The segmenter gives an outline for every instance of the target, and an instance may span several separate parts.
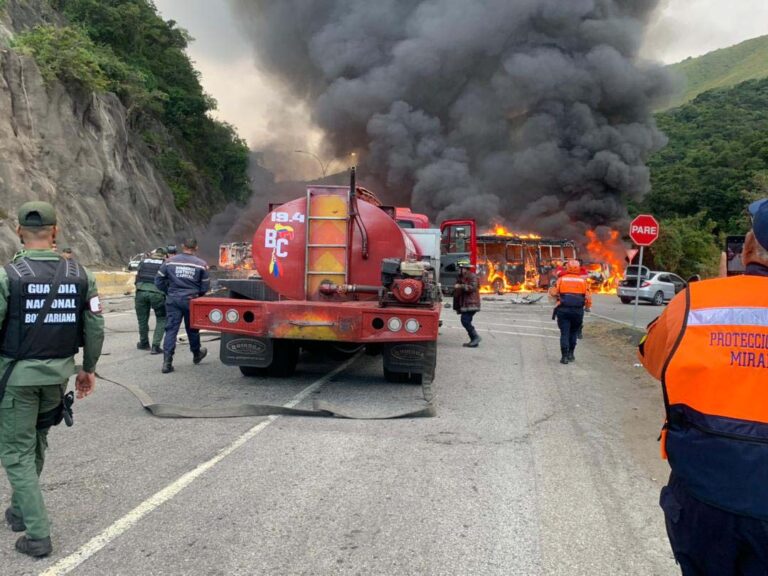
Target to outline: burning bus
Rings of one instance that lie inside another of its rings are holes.
[[[253,270],[252,245],[250,242],[234,242],[219,245],[218,269],[222,270]]]
[[[450,294],[458,271],[455,263],[460,258],[470,258],[480,279],[482,292],[487,294],[528,291],[544,291],[555,280],[565,261],[580,258],[580,253],[584,253],[583,269],[592,289],[595,293],[614,294],[622,277],[622,265],[627,251],[617,230],[586,231],[582,242],[566,239],[544,238],[534,234],[523,234],[511,232],[499,224],[483,234],[475,235],[476,226],[474,220],[451,220],[443,223],[441,243],[442,252],[440,273],[444,291]]]
[[[564,261],[577,258],[577,250],[575,242],[565,239],[549,239],[530,234],[524,235],[509,232],[501,226],[497,226],[491,231],[477,237],[478,270],[483,292],[502,294],[506,292],[547,289],[555,275],[556,271]]]

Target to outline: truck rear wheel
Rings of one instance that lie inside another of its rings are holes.
[[[250,366],[239,366],[242,375],[248,377],[260,377],[267,376],[267,368],[254,367]]]
[[[408,383],[411,381],[411,377],[410,373],[404,372],[397,372],[387,369],[385,366],[383,370],[385,380],[390,383]]]
[[[286,378],[291,376],[295,373],[299,357],[300,348],[294,341],[280,340],[273,340],[273,358],[271,364],[265,367],[241,366],[239,367],[242,374],[248,377],[265,376],[281,378]]]

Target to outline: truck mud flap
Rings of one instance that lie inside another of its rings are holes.
[[[233,334],[221,333],[220,358],[221,362],[226,365],[241,366],[247,366],[261,368],[267,368],[272,364],[274,347],[272,338],[257,338]]]
[[[433,380],[434,380],[437,357],[437,342],[404,342],[384,345],[382,352],[385,374],[389,373],[409,375],[413,383],[421,384],[424,399],[428,402],[432,402],[434,398]]]
[[[382,349],[384,367],[393,372],[429,375],[433,379],[436,360],[437,347],[436,342],[404,342],[400,343],[385,344]]]

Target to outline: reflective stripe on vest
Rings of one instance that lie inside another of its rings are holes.
[[[666,449],[672,469],[694,496],[703,501],[734,512],[768,520],[768,420],[768,278],[742,276],[694,283],[682,296],[687,301],[685,322],[666,363],[662,376],[668,423]]]

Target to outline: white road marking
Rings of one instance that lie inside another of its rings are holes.
[[[592,312],[591,313],[592,316],[627,326],[632,327],[632,323],[620,320]],[[639,330],[644,331],[643,327],[641,325],[636,328]]]
[[[511,311],[491,309],[493,310],[482,309],[478,314],[484,314],[494,316],[498,315],[515,316],[513,317],[524,319],[529,322],[542,323],[549,323],[551,320],[540,320],[542,317],[547,318],[551,313],[551,309],[543,310],[541,314],[533,315],[529,315]]]
[[[530,329],[550,331],[559,332],[559,329],[555,328],[550,328],[539,326],[532,326],[521,324],[494,323],[479,321],[477,321],[476,324],[480,326],[498,326],[519,329]],[[457,323],[456,326],[460,326]]]
[[[477,332],[482,332],[495,334],[499,334],[519,336],[524,336],[541,338],[548,339],[554,339],[559,340],[559,336],[552,336],[540,334],[535,334],[516,332],[502,331],[491,329],[485,329],[479,328]],[[444,326],[444,328],[460,330],[464,330],[464,328],[460,326]]]
[[[212,458],[181,477],[140,504],[73,553],[57,562],[42,572],[39,576],[60,576],[69,573],[139,522],[144,517],[177,495],[194,481],[261,432],[278,419],[278,415],[272,415],[246,432]],[[292,408],[335,376],[346,369],[360,357],[357,355],[298,393],[284,407]]]

